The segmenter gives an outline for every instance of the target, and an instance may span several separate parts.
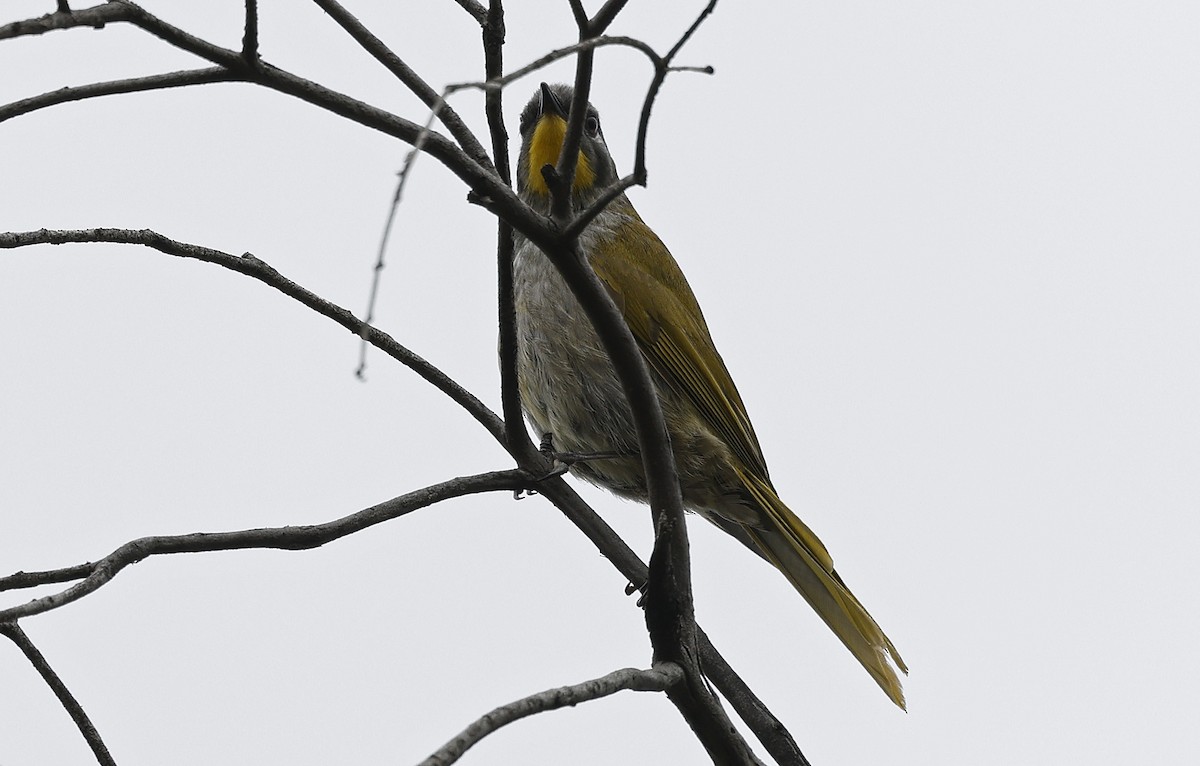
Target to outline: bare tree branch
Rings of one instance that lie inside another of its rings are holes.
[[[95,566],[91,561],[83,564],[56,570],[28,572],[19,571],[6,577],[0,577],[0,592],[41,586],[42,585],[73,581],[88,576]]]
[[[54,244],[100,242],[140,245],[174,256],[194,259],[218,265],[259,280],[322,315],[328,317],[410,368],[461,406],[503,444],[504,428],[498,417],[472,394],[427,361],[397,342],[388,334],[361,321],[349,311],[320,297],[288,279],[272,267],[249,253],[237,256],[196,245],[178,242],[148,229],[138,230],[101,228],[84,230],[41,230],[29,232],[0,232],[0,250],[40,244]]]
[[[375,308],[381,283],[387,248],[410,172],[430,133],[432,124],[437,117],[439,109],[446,105],[440,95],[431,110],[421,132],[406,155],[398,177],[397,183],[378,249],[364,322],[369,326],[374,320]],[[368,341],[363,337],[360,348],[360,359],[355,374],[360,380],[365,380],[366,360]]]
[[[588,207],[576,215],[563,230],[563,237],[578,237],[594,219],[614,200],[619,197],[630,188],[636,185],[644,185],[644,179],[632,174],[620,179],[609,187]]]
[[[257,0],[245,0],[245,17],[243,41],[242,55],[247,65],[254,69],[260,61],[259,50],[258,23],[258,13]]]
[[[126,543],[92,565],[92,570],[86,578],[68,589],[0,611],[0,624],[52,610],[77,600],[100,588],[126,567],[155,555],[248,549],[304,550],[313,548],[444,500],[484,492],[530,489],[537,485],[539,479],[524,471],[517,469],[460,477],[406,493],[395,498],[332,521],[314,525],[251,529],[227,532],[144,537]]]
[[[484,81],[475,81],[454,83],[446,87],[449,94],[464,89],[478,89],[486,91],[498,90],[539,70],[554,62],[586,50],[612,46],[627,47],[640,51],[653,63],[662,59],[653,48],[645,42],[632,37],[616,36],[602,36],[578,42],[571,45],[556,49],[503,76],[493,76]]]
[[[626,5],[627,0],[608,0],[595,15],[589,23],[589,36],[594,36],[602,34]]]
[[[639,177],[644,185],[647,174],[645,157],[646,137],[648,130],[651,111],[659,90],[667,75],[672,71],[670,65],[674,58],[703,22],[714,10],[717,0],[710,1],[663,59],[655,64],[655,74],[645,98],[639,124],[633,175]]]
[[[808,762],[784,726],[755,694],[718,651],[703,631],[697,625],[697,640],[703,672],[724,696],[778,764],[808,766]],[[563,479],[556,479],[542,483],[538,492],[548,499],[594,543],[605,558],[637,589],[642,589],[648,580],[648,567],[637,555]]]
[[[81,26],[102,26],[107,23],[121,21],[131,23],[168,43],[236,73],[243,79],[298,98],[355,122],[412,144],[421,133],[421,126],[391,113],[265,63],[253,69],[247,67],[241,53],[217,46],[166,23],[128,0],[111,0],[106,4],[65,14],[58,13],[0,27],[0,39]],[[494,168],[478,163],[453,142],[435,131],[430,133],[426,141],[426,150],[468,185],[475,194],[490,201],[491,207],[537,242],[548,242],[553,235],[544,220],[521,202],[509,187],[501,183]]]
[[[135,78],[124,79],[63,88],[0,106],[0,122],[50,106],[102,96],[221,82],[245,81],[244,76],[221,67],[210,67]]]
[[[627,668],[615,671],[604,676],[568,686],[549,689],[496,708],[476,721],[422,762],[419,766],[448,766],[456,762],[471,747],[488,735],[506,725],[531,715],[602,698],[624,690],[639,691],[663,691],[683,680],[683,670],[672,663],[663,663],[646,670]]]
[[[517,364],[518,349],[515,301],[513,289],[513,262],[515,241],[513,227],[504,217],[497,217],[497,270],[498,360],[499,361],[502,412],[508,448],[519,464],[527,466],[537,461],[537,451],[526,430],[518,391]],[[509,136],[503,115],[503,92],[501,88],[489,88],[484,90],[485,108],[495,165],[504,184],[512,186]],[[485,77],[489,81],[503,77],[503,49],[506,35],[505,16],[502,0],[489,0],[487,14],[481,26]]]
[[[475,0],[455,0],[456,3],[466,11],[482,26],[487,23],[488,10],[480,3]]]
[[[722,656],[702,629],[697,624],[697,639],[701,666],[705,676],[713,683],[737,714],[747,725],[774,760],[782,766],[811,766],[786,727],[767,707]]]
[[[492,160],[478,140],[458,115],[445,101],[445,93],[440,94],[430,86],[399,57],[336,0],[313,0],[316,4],[332,18],[366,51],[382,64],[426,105],[448,129],[469,157],[484,168],[492,168]]]
[[[98,732],[82,707],[41,653],[15,621],[0,622],[0,633],[9,638],[22,652],[53,692],[61,704],[71,717],[101,766],[117,766]]]
[[[55,30],[87,26],[99,29],[112,22],[132,20],[133,14],[131,8],[123,3],[112,2],[80,10],[73,10],[60,4],[56,12],[33,19],[19,21],[0,26],[0,40],[30,35],[38,35]]]

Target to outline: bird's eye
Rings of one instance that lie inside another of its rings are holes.
[[[587,116],[584,122],[584,129],[586,134],[590,137],[595,138],[599,133],[600,127],[598,118],[594,116]]]

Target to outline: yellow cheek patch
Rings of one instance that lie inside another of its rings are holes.
[[[549,191],[540,169],[545,165],[555,165],[561,152],[567,126],[566,120],[556,115],[547,114],[540,119],[535,127],[533,136],[530,143],[528,188],[540,195],[548,195]],[[595,173],[582,149],[579,154],[573,186],[574,191],[591,187],[595,180]]]

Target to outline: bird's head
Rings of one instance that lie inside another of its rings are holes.
[[[557,163],[566,134],[569,111],[573,96],[573,87],[563,84],[550,85],[543,83],[523,110],[520,119],[521,149],[518,161],[517,181],[519,192],[527,201],[544,205],[549,201],[549,190],[542,173],[542,167]],[[589,104],[586,111],[572,193],[575,202],[585,204],[596,194],[617,180],[616,169],[603,137],[597,110]]]

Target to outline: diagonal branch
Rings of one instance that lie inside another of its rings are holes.
[[[808,762],[783,724],[777,719],[717,650],[703,630],[697,626],[697,641],[703,673],[719,690],[779,765],[808,766]],[[648,567],[611,529],[563,479],[543,482],[538,491],[549,500],[596,545],[601,552],[634,588],[641,589],[645,586],[648,576]]]
[[[332,18],[367,52],[383,65],[427,106],[449,130],[469,157],[481,166],[487,168],[493,168],[491,159],[472,131],[468,128],[461,118],[444,100],[444,94],[439,94],[352,14],[347,11],[337,0],[313,0],[316,4]]]
[[[658,62],[662,59],[651,46],[636,38],[621,36],[601,36],[581,41],[556,49],[505,75],[490,76],[484,81],[478,81],[454,83],[446,87],[449,93],[468,88],[481,89],[487,91],[498,90],[512,83],[546,67],[555,62],[583,51],[612,46],[628,47],[641,52],[652,62]]]
[[[272,267],[249,253],[237,256],[201,246],[179,242],[147,229],[139,230],[102,228],[83,230],[41,230],[29,232],[0,232],[0,250],[40,244],[54,244],[100,242],[140,245],[171,255],[212,263],[251,277],[272,287],[318,313],[331,319],[411,369],[461,406],[503,444],[503,425],[497,416],[472,394],[440,370],[393,339],[390,335],[361,321],[349,311],[326,300],[286,278]]]
[[[459,5],[469,14],[482,26],[487,23],[488,10],[482,4],[476,0],[454,0]]]
[[[618,670],[601,677],[572,685],[549,689],[496,708],[473,723],[422,762],[419,766],[447,766],[456,762],[471,747],[488,735],[508,724],[535,714],[602,698],[624,690],[639,691],[663,691],[679,683],[683,678],[683,671],[678,665],[664,663],[645,670],[630,668]]]
[[[334,540],[448,499],[485,492],[530,489],[537,485],[538,479],[527,472],[517,469],[460,477],[406,493],[395,498],[338,519],[320,524],[243,530],[227,532],[144,537],[126,543],[93,564],[87,577],[65,590],[0,611],[0,624],[56,609],[90,594],[112,580],[122,569],[155,555],[253,549],[304,550],[319,547]]]
[[[55,672],[41,653],[15,621],[0,623],[0,633],[9,638],[22,652],[53,692],[61,704],[71,717],[101,766],[117,766],[102,739],[81,705]]]

